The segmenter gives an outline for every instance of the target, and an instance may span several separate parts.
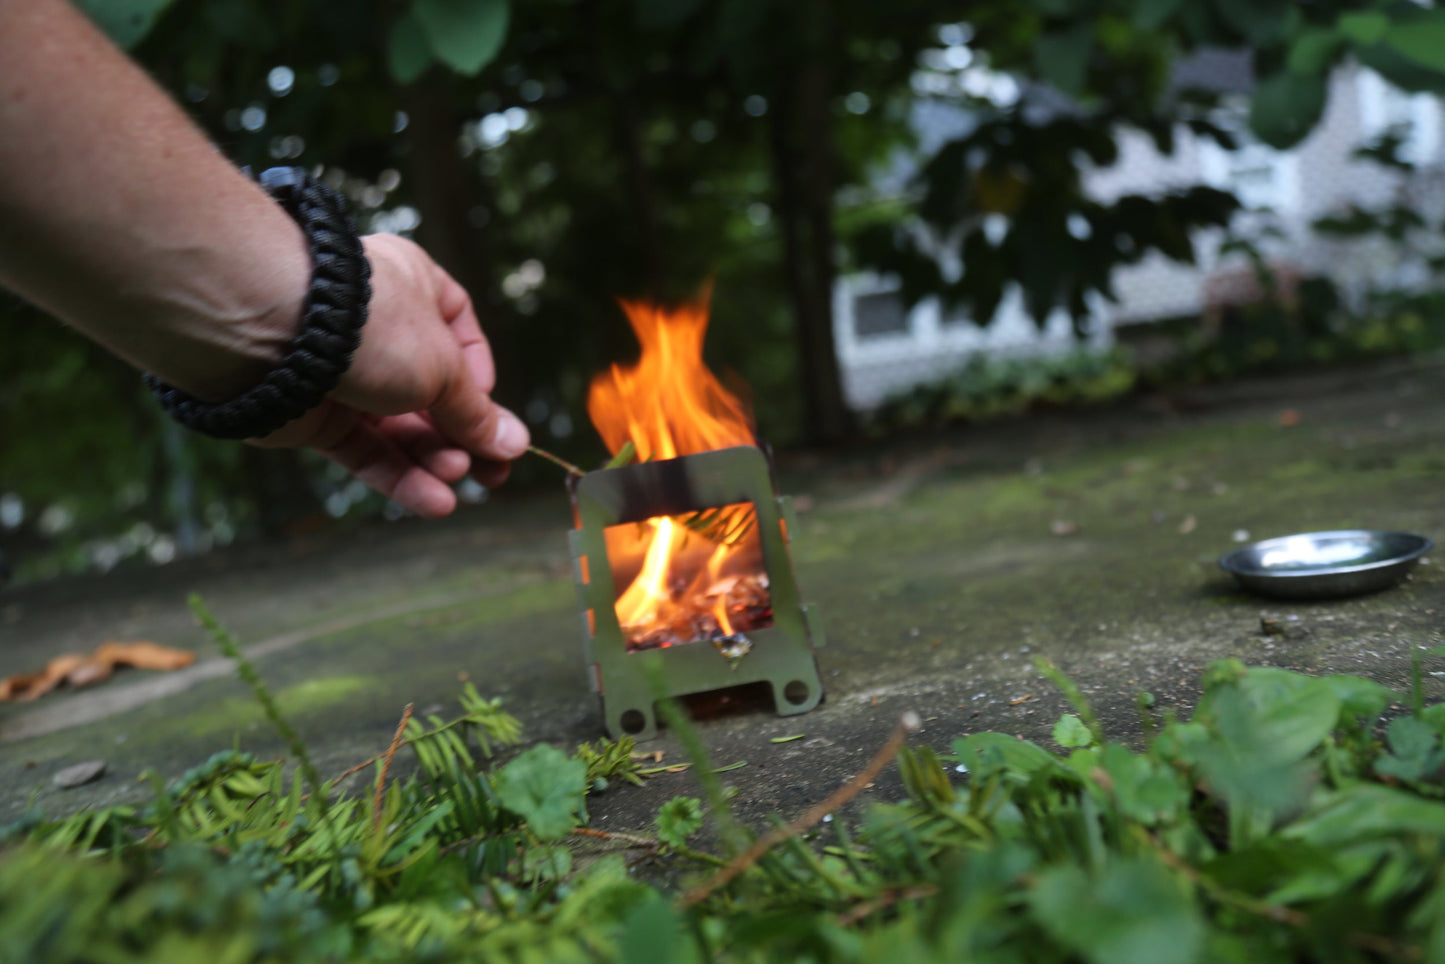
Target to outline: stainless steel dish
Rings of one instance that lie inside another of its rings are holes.
[[[1232,574],[1245,589],[1264,595],[1300,599],[1341,597],[1376,591],[1397,584],[1434,545],[1431,539],[1416,534],[1396,531],[1344,530],[1297,534],[1260,541],[1225,554],[1219,561],[1220,566]]]

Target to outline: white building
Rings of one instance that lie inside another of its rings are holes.
[[[1436,96],[1404,94],[1364,67],[1346,65],[1333,75],[1325,114],[1306,140],[1288,151],[1277,151],[1251,139],[1245,122],[1251,78],[1246,54],[1213,50],[1180,65],[1176,83],[1224,93],[1220,122],[1236,132],[1241,146],[1231,152],[1180,127],[1172,156],[1161,155],[1143,132],[1124,131],[1116,164],[1085,173],[1086,190],[1101,201],[1203,184],[1233,191],[1260,225],[1266,222],[1278,233],[1258,245],[1283,276],[1328,275],[1348,297],[1357,297],[1372,286],[1397,286],[1423,280],[1423,263],[1401,263],[1397,249],[1376,240],[1333,240],[1310,229],[1313,221],[1356,205],[1368,208],[1403,199],[1434,224],[1445,215],[1445,112]],[[1056,312],[1042,331],[1026,313],[1016,289],[1006,297],[992,323],[982,328],[963,315],[944,313],[934,298],[905,311],[896,280],[867,272],[841,276],[834,293],[835,333],[847,400],[856,409],[872,408],[891,395],[949,374],[978,352],[1006,355],[1061,353],[1080,349],[1065,312]],[[1259,295],[1252,270],[1239,256],[1220,260],[1218,232],[1207,232],[1196,238],[1197,265],[1180,265],[1155,254],[1114,274],[1117,303],[1098,302],[1088,347],[1106,348],[1130,326],[1205,313],[1208,304]],[[967,132],[970,120],[961,110],[933,108],[914,117],[923,153]],[[1354,151],[1392,128],[1409,131],[1401,156],[1419,166],[1408,179],[1399,171],[1352,157]],[[912,170],[906,164],[884,177],[900,188]]]

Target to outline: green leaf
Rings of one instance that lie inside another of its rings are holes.
[[[1142,28],[1148,30],[1156,29],[1161,26],[1177,12],[1184,0],[1135,0],[1134,11],[1134,20]]]
[[[952,746],[959,760],[975,778],[996,772],[1027,779],[1039,772],[1049,770],[1067,771],[1056,757],[1034,744],[1003,734],[990,732],[975,734],[953,741]]]
[[[1062,747],[1069,748],[1089,746],[1093,743],[1093,737],[1088,728],[1077,715],[1070,713],[1065,713],[1055,725],[1052,733],[1053,739]]]
[[[1391,753],[1380,757],[1374,764],[1375,771],[1382,775],[1408,780],[1418,780],[1429,776],[1445,764],[1445,752],[1440,749],[1440,737],[1429,724],[1412,715],[1396,718],[1389,726],[1388,741]]]
[[[1331,796],[1325,804],[1313,813],[1280,830],[1280,836],[1302,840],[1324,847],[1337,847],[1379,837],[1397,837],[1403,834],[1416,833],[1435,837],[1445,836],[1445,803],[1423,798],[1404,790],[1372,784],[1359,784]]]
[[[703,823],[703,814],[701,802],[696,798],[679,796],[666,801],[659,810],[656,820],[658,838],[669,847],[676,849],[685,846],[687,838],[700,829]]]
[[[1055,867],[1040,873],[1029,900],[1032,917],[1057,943],[1077,953],[1094,964],[1190,964],[1196,960],[1206,932],[1198,911],[1170,873],[1154,861],[1132,859],[1111,863],[1096,879],[1077,866]]]
[[[1112,782],[1112,791],[1116,804],[1125,816],[1147,825],[1171,821],[1183,812],[1190,799],[1190,789],[1180,774],[1172,768],[1148,756],[1136,755],[1123,745],[1110,743],[1102,749],[1100,764]]]
[[[172,0],[78,0],[78,4],[84,11],[118,46],[129,49],[145,38],[149,33],[159,15],[172,4]]]
[[[1382,40],[1389,31],[1391,26],[1390,18],[1384,13],[1377,10],[1349,11],[1340,15],[1337,21],[1337,28],[1340,34],[1357,44],[1372,45]]]
[[[644,29],[655,29],[671,27],[680,23],[695,13],[700,4],[700,0],[635,0],[634,5],[635,20],[638,26]]]
[[[1383,42],[1407,59],[1436,72],[1445,72],[1445,19],[1435,17],[1430,19],[1392,26],[1383,38]]]
[[[636,458],[636,446],[630,438],[619,450],[615,456],[606,463],[603,469],[616,469],[632,463]]]
[[[506,35],[510,11],[509,0],[416,0],[412,11],[420,24],[433,51],[440,60],[459,73],[472,77],[494,59]]]
[[[1223,21],[1241,34],[1252,44],[1260,46],[1269,46],[1281,40],[1288,31],[1292,10],[1293,0],[1214,0],[1215,9]]]
[[[697,960],[697,947],[687,936],[681,915],[661,896],[653,894],[638,905],[624,919],[616,959],[631,964],[687,964]]]
[[[538,745],[520,754],[496,774],[495,788],[502,805],[508,810],[526,820],[533,833],[542,840],[554,840],[565,836],[577,823],[577,815],[582,811],[586,780],[586,765],[549,745]]]
[[[1092,23],[1087,22],[1072,29],[1061,31],[1048,31],[1038,38],[1034,46],[1036,68],[1042,77],[1062,91],[1070,93],[1078,91],[1084,84],[1094,44],[1094,33]]]
[[[1249,120],[1251,128],[1264,143],[1277,148],[1288,148],[1298,143],[1312,130],[1322,114],[1327,99],[1327,78],[1323,75],[1308,75],[1282,71],[1261,81],[1256,89],[1252,100]]]
[[[393,25],[388,35],[387,54],[388,67],[392,76],[399,84],[408,85],[418,79],[436,60],[421,23],[414,14],[409,12],[398,19]]]
[[[1324,73],[1331,67],[1344,42],[1340,34],[1335,31],[1323,28],[1312,28],[1299,35],[1291,46],[1287,61],[1287,69],[1294,73],[1307,75]]]
[[[1372,680],[1354,676],[1337,674],[1320,678],[1320,684],[1330,689],[1341,703],[1341,726],[1361,719],[1374,721],[1396,697],[1395,691]]]

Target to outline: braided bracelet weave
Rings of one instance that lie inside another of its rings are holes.
[[[241,439],[263,437],[320,404],[350,365],[368,314],[370,267],[343,197],[299,167],[278,167],[263,171],[258,181],[301,227],[307,239],[312,261],[311,281],[302,306],[301,327],[280,363],[257,385],[237,397],[221,403],[207,403],[148,374],[143,377],[163,408],[186,427],[220,438]]]

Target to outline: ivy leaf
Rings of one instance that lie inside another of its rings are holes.
[[[1065,713],[1055,725],[1052,732],[1053,739],[1062,747],[1067,748],[1083,747],[1091,745],[1093,738],[1088,728],[1077,715],[1070,713]]]
[[[495,788],[503,807],[526,820],[535,835],[542,840],[554,840],[565,836],[577,823],[576,815],[582,811],[586,780],[586,765],[549,745],[538,745],[520,754],[496,774]]]
[[[387,48],[387,61],[391,75],[399,84],[406,85],[413,83],[435,62],[435,57],[421,23],[413,13],[407,13],[396,21],[389,32]]]
[[[108,35],[118,46],[128,49],[136,45],[148,35],[159,15],[172,4],[172,0],[78,0],[78,4],[100,29]]]
[[[1077,866],[1059,866],[1041,872],[1029,900],[1032,917],[1057,943],[1077,953],[1093,964],[1189,964],[1197,959],[1206,930],[1197,910],[1168,871],[1155,862],[1130,858],[1109,865],[1095,878]]]
[[[459,73],[472,77],[494,59],[506,35],[510,11],[508,0],[416,0],[412,11],[420,24],[433,51],[439,59]]]
[[[669,800],[660,807],[656,820],[658,838],[670,848],[677,849],[685,846],[687,838],[700,829],[703,823],[703,813],[700,801],[696,798],[679,796]]]

